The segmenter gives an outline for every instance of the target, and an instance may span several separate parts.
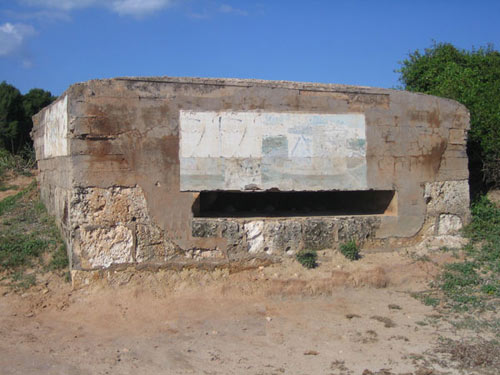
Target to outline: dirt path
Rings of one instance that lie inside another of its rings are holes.
[[[5,190],[0,190],[0,201],[10,196],[14,195],[20,191],[25,188],[34,180],[34,176],[28,176],[18,175],[14,177],[7,180],[7,184],[4,186],[9,188]],[[33,173],[37,173],[34,170]]]
[[[407,256],[387,253],[370,254],[358,262],[349,262],[337,256],[313,270],[306,270],[294,262],[231,274],[226,271],[203,272],[193,271],[128,274],[126,284],[98,282],[94,286],[75,290],[60,278],[50,275],[38,286],[20,294],[5,288],[0,291],[0,368],[2,374],[252,374],[408,374],[424,375],[459,372],[445,367],[442,358],[433,355],[432,350],[439,336],[457,337],[449,325],[435,319],[434,311],[409,295],[408,291],[425,288],[426,281],[436,270],[431,262],[416,261]],[[443,254],[435,257],[443,261]]]

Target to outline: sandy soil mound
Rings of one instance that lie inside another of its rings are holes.
[[[436,253],[430,261],[417,260],[409,254],[377,253],[367,255],[359,261],[350,262],[338,254],[322,262],[316,270],[306,270],[294,261],[233,273],[227,270],[205,271],[192,270],[147,272],[121,271],[88,287],[72,290],[71,284],[52,274],[47,274],[39,285],[21,294],[4,288],[0,300],[0,366],[3,374],[360,374],[435,374],[456,372],[444,367],[443,358],[431,352],[439,336],[456,337],[450,325],[437,320],[432,309],[410,296],[410,291],[422,290],[437,270],[437,263],[446,261],[446,255]]]

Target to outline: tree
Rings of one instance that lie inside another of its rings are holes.
[[[30,118],[35,114],[39,112],[41,109],[50,104],[57,98],[51,94],[51,92],[38,88],[32,88],[28,93],[23,96],[23,104],[26,115]]]
[[[12,153],[16,153],[23,149],[26,145],[31,145],[31,139],[29,135],[33,125],[31,117],[40,110],[51,103],[56,99],[50,92],[40,89],[31,89],[24,97],[17,88],[3,81],[0,85],[0,148],[4,148],[8,150]]]
[[[23,134],[22,132],[24,138],[20,140],[22,144],[31,144],[31,139],[29,135],[32,129],[33,125],[32,120],[32,116],[39,112],[39,111],[53,102],[57,97],[53,96],[51,92],[38,88],[32,88],[28,93],[23,96],[23,103],[24,113],[27,121],[25,122],[27,126],[23,130]]]
[[[490,46],[471,51],[461,50],[448,43],[434,43],[433,47],[426,49],[423,54],[417,50],[409,55],[408,59],[400,62],[400,80],[406,90],[434,95],[453,99],[463,104],[469,109],[471,116],[471,129],[469,133],[467,150],[469,158],[469,164],[471,188],[475,191],[479,186],[488,187],[500,187],[500,53]]]
[[[4,148],[8,149],[13,153],[17,150],[19,137],[23,126],[26,120],[22,100],[22,96],[19,90],[3,81],[0,85],[0,140]]]

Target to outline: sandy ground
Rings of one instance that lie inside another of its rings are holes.
[[[410,291],[423,290],[437,269],[433,262],[420,260],[402,251],[398,253],[373,253],[356,262],[350,262],[338,254],[326,254],[318,269],[306,270],[292,260],[280,264],[233,273],[226,270],[202,271],[197,270],[146,272],[122,271],[113,278],[96,282],[91,286],[75,290],[60,277],[50,274],[39,277],[39,284],[27,291],[16,292],[6,287],[0,288],[0,373],[4,375],[19,374],[254,374],[407,374],[422,375],[459,373],[448,360],[433,352],[439,337],[457,338],[465,333],[455,331],[442,319],[437,319],[436,311],[410,296]],[[435,253],[431,258],[437,263],[449,260],[449,254]]]
[[[9,196],[14,195],[30,184],[34,179],[34,177],[30,176],[17,175],[17,176],[9,178],[8,181],[7,186],[10,187],[8,190],[0,191],[0,201]],[[35,173],[37,171],[32,171]]]
[[[365,253],[361,260],[352,262],[332,251],[322,252],[318,269],[307,270],[291,259],[280,264],[231,273],[227,270],[204,271],[186,270],[180,272],[160,270],[156,272],[127,270],[115,273],[86,287],[75,289],[61,276],[52,273],[38,274],[36,287],[15,292],[10,286],[0,286],[0,375],[159,374],[273,374],[392,375],[483,374],[480,370],[472,372],[456,370],[456,364],[435,350],[440,338],[462,339],[474,336],[473,332],[457,331],[435,310],[412,297],[412,292],[425,290],[438,271],[439,264],[455,260],[449,253],[416,254],[410,251]],[[19,188],[0,193],[0,199],[15,193],[31,182],[33,178],[19,177],[11,183]]]

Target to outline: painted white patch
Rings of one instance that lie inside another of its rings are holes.
[[[357,148],[352,145],[356,140],[365,142],[365,114],[320,114],[286,113],[230,112],[201,112],[180,110],[180,157],[185,158],[204,158],[208,157],[217,158],[257,158],[262,156],[262,141],[264,137],[286,136],[288,140],[288,157],[312,157],[337,156],[342,157],[354,155],[359,156],[365,156],[365,147]]]
[[[46,110],[44,117],[44,157],[47,158],[68,155],[69,152],[68,147],[67,132],[68,126],[67,103],[67,95],[64,98],[56,102]]]
[[[188,191],[213,190],[244,190],[250,187],[262,190],[276,188],[283,190],[318,190],[339,189],[354,190],[367,188],[366,173],[366,151],[365,114],[319,114],[297,113],[247,112],[202,112],[181,110],[180,115],[180,166],[181,190]]]

